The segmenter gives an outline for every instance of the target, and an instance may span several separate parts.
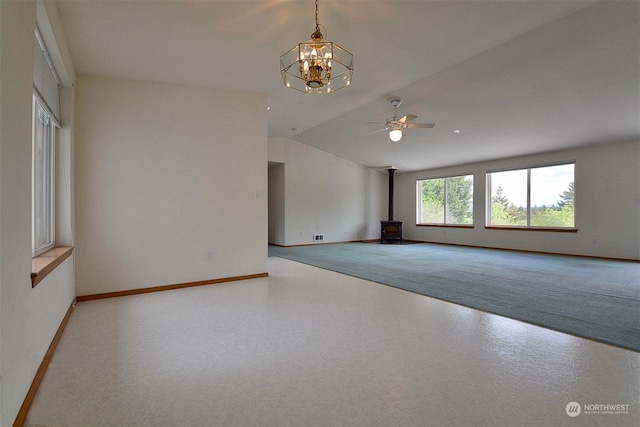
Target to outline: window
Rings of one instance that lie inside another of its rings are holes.
[[[418,205],[417,220],[418,224],[447,225],[473,225],[473,174],[441,178],[422,180],[417,181]]]
[[[575,224],[574,215],[574,163],[563,164],[493,172],[487,173],[487,185],[489,196],[488,226],[517,227],[573,228]]]
[[[34,94],[33,101],[33,120],[32,185],[32,217],[33,255],[38,255],[54,247],[54,174],[55,128],[52,118]]]
[[[59,124],[60,110],[59,93],[60,81],[47,50],[40,31],[36,27],[35,32],[33,83],[34,87],[33,104],[32,153],[32,253],[34,257],[43,253],[55,246],[55,220],[54,216],[55,208],[54,198],[55,180],[54,170],[55,160],[55,136],[56,128]]]

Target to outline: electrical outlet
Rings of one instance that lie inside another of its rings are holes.
[[[592,238],[592,244],[595,245],[597,244],[597,238],[593,237],[595,238]]]
[[[207,252],[206,253],[206,260],[209,261],[213,261],[213,252],[209,251]]]
[[[314,234],[313,238],[314,242],[320,242],[324,241],[324,235],[322,234]]]

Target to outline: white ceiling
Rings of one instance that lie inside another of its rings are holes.
[[[104,1],[66,0],[57,3],[74,64],[78,74],[186,84],[261,92],[268,94],[269,137],[290,138],[370,167],[394,166],[403,171],[426,169],[588,145],[640,139],[640,1],[527,0],[491,1],[319,0],[319,18],[330,40],[353,52],[355,67],[352,86],[328,95],[306,95],[284,87],[279,71],[279,56],[299,42],[307,40],[315,25],[313,0],[296,0]],[[370,121],[383,122],[395,112],[389,101],[396,95],[405,99],[397,113],[418,115],[416,122],[436,122],[435,129],[409,129],[405,138],[395,144]]]

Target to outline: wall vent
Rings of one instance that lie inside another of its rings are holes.
[[[314,234],[313,238],[314,242],[323,242],[324,240],[324,235],[322,234]]]

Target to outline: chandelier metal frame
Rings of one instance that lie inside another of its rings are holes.
[[[353,55],[349,52],[335,43],[325,40],[326,30],[318,21],[318,0],[315,0],[315,30],[311,35],[311,39],[305,42],[300,43],[289,50],[280,57],[280,68],[283,81],[287,87],[306,93],[324,94],[334,92],[351,84],[353,69]],[[325,29],[325,35],[320,29]]]

